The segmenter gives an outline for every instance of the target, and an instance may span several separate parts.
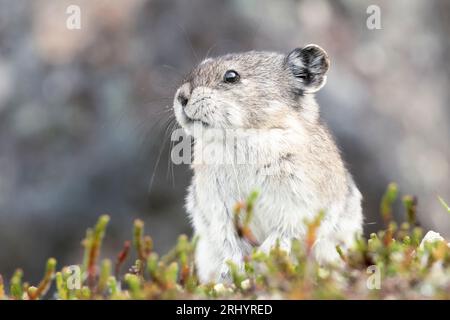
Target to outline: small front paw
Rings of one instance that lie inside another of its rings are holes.
[[[266,254],[270,254],[270,251],[274,248],[278,246],[283,250],[289,253],[291,248],[291,244],[289,239],[284,239],[280,240],[277,238],[273,237],[269,237],[259,246],[258,250]]]
[[[276,244],[272,241],[268,241],[266,240],[258,247],[258,251],[260,251],[265,254],[269,254],[271,250],[275,245]]]

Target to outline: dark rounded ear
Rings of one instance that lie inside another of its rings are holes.
[[[285,61],[287,67],[294,76],[296,80],[296,89],[300,92],[312,93],[317,91],[325,85],[326,81],[326,73],[329,69],[330,63],[327,53],[319,46],[311,44],[301,48],[297,48],[287,55]]]

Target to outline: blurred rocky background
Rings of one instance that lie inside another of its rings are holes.
[[[54,256],[63,264],[78,263],[82,253],[80,243],[86,227],[92,225],[100,214],[109,213],[112,219],[104,249],[112,256],[120,250],[123,241],[130,238],[133,218],[143,218],[159,252],[164,252],[173,244],[178,234],[191,232],[183,207],[184,194],[191,174],[188,167],[169,165],[170,108],[173,95],[184,73],[206,56],[254,49],[287,52],[297,46],[315,42],[327,50],[333,62],[327,85],[318,95],[324,117],[335,134],[351,170],[365,197],[366,232],[379,228],[378,210],[379,200],[388,182],[397,181],[403,193],[416,194],[419,199],[419,220],[422,225],[450,236],[450,219],[438,202],[437,194],[450,201],[449,164],[450,2],[413,0],[381,1],[297,1],[237,0],[230,1],[186,0],[0,0],[0,273],[9,276],[17,266],[23,267],[28,279],[36,280],[42,272],[46,257]],[[381,30],[369,30],[366,25],[368,5],[377,4],[381,10]],[[78,5],[81,9],[81,30],[69,30],[66,26],[68,5]]]

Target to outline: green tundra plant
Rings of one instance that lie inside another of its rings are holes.
[[[444,207],[446,209],[449,214],[450,214],[450,208],[448,204],[440,197],[438,197],[439,200]]]
[[[245,258],[243,269],[228,261],[231,282],[227,283],[216,283],[200,284],[196,275],[194,256],[197,240],[181,235],[173,249],[161,257],[154,251],[151,237],[145,235],[144,224],[141,220],[135,220],[131,241],[126,241],[115,259],[101,259],[101,249],[109,219],[106,215],[101,216],[94,228],[88,229],[83,244],[84,251],[82,263],[76,267],[81,271],[78,286],[73,286],[73,266],[64,266],[57,271],[55,259],[49,258],[42,281],[35,287],[23,281],[23,271],[18,268],[9,281],[9,290],[5,289],[4,279],[0,276],[0,299],[28,300],[45,299],[172,299],[225,298],[248,299],[266,298],[305,299],[387,299],[398,298],[409,299],[450,299],[450,248],[448,243],[441,238],[437,238],[432,241],[424,241],[423,230],[416,224],[417,208],[417,198],[408,195],[401,198],[404,209],[405,222],[398,224],[394,221],[394,205],[398,199],[399,192],[396,184],[390,184],[381,200],[380,213],[385,225],[384,229],[370,235],[368,239],[361,237],[355,238],[353,247],[345,251],[339,246],[335,247],[342,259],[334,264],[320,265],[312,258],[311,252],[317,239],[317,231],[326,212],[320,212],[312,221],[306,221],[306,235],[304,240],[293,240],[290,254],[281,249],[278,243],[268,254],[258,251],[258,245],[251,231],[250,224],[258,194],[253,192],[246,201],[239,202],[234,209],[236,233],[255,247],[253,252]],[[137,259],[132,264],[129,260],[130,250],[135,250]],[[444,200],[440,199],[445,209],[450,210]],[[122,271],[124,265],[128,265],[128,271]],[[54,281],[56,290],[50,290]]]

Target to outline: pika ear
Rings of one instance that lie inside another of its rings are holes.
[[[285,63],[288,69],[294,76],[296,80],[296,88],[299,92],[312,93],[316,92],[326,84],[326,73],[329,69],[330,63],[327,53],[318,45],[311,44],[301,48],[296,48],[286,56]]]

